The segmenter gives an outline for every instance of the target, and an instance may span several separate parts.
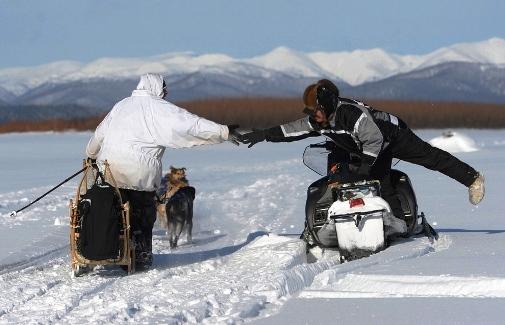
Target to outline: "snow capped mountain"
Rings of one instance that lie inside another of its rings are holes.
[[[198,56],[188,53],[175,53],[141,59],[139,58],[105,58],[94,61],[82,67],[82,69],[76,73],[70,74],[64,78],[68,80],[78,80],[106,78],[122,79],[135,77],[149,72],[162,74],[173,73],[191,73],[208,66],[218,66],[227,63],[231,63],[235,60],[228,56],[220,54],[209,54]]]
[[[328,73],[339,77],[348,83],[354,86],[367,82],[380,80],[400,73],[404,73],[419,69],[428,67],[447,62],[468,62],[501,65],[505,65],[505,39],[493,38],[486,41],[474,43],[462,43],[439,49],[431,53],[424,55],[400,55],[388,53],[381,49],[361,50],[357,50],[350,52],[336,52],[332,53],[324,52],[316,52],[307,55]]]
[[[388,53],[381,49],[372,49],[370,50],[357,50],[350,52],[336,52],[332,53],[324,52],[315,52],[308,55],[328,74],[337,75],[346,82],[352,85],[358,85],[370,81],[382,79],[398,73],[405,72],[414,69],[420,59],[410,56],[402,57],[398,55]]]
[[[303,76],[316,78],[320,76],[329,75],[335,77],[335,75],[326,71],[308,55],[293,50],[286,47],[279,47],[268,53],[245,61],[264,68],[265,68],[283,72],[289,74],[297,74]]]
[[[73,61],[62,61],[41,65],[34,67],[12,68],[0,70],[0,86],[16,95],[21,95],[34,88],[46,83],[58,84],[82,80],[103,79],[123,79],[136,78],[140,75],[149,72],[167,74],[193,73],[207,66],[221,65],[224,63],[229,63],[235,60],[228,56],[220,54],[211,54],[196,56],[190,53],[172,53],[159,56],[150,57],[145,59],[137,58],[103,58],[84,64]]]
[[[495,65],[482,63],[464,62],[446,62],[432,66],[417,69],[406,73],[394,75],[388,78],[373,82],[369,82],[344,90],[345,95],[350,97],[384,99],[446,101],[473,102],[505,103],[505,65]]]
[[[207,54],[199,55],[189,52],[170,53],[146,58],[103,58],[87,63],[72,61],[62,61],[31,67],[19,67],[0,70],[0,106],[57,106],[74,105],[106,111],[117,101],[129,95],[138,81],[139,75],[150,72],[163,74],[170,89],[170,99],[176,101],[221,97],[299,97],[306,85],[321,78],[328,78],[335,81],[345,96],[368,98],[469,101],[505,103],[505,39],[493,38],[483,42],[456,44],[425,55],[401,55],[388,53],[380,48],[347,52],[323,52],[303,53],[284,47],[279,47],[266,54],[246,59],[238,59],[222,54]],[[27,118],[28,113],[23,110],[16,110],[22,117]]]
[[[354,86],[367,82],[380,80],[394,75],[447,62],[458,61],[501,65],[505,65],[505,39],[492,38],[485,41],[473,43],[462,43],[439,49],[426,55],[401,55],[389,53],[381,49],[359,50],[348,52],[323,52],[303,53],[284,47],[279,47],[266,54],[246,59],[237,59],[221,54],[209,54],[197,55],[191,52],[171,53],[145,58],[102,58],[86,64],[74,61],[62,61],[31,67],[8,68],[0,70],[0,87],[17,96],[46,83],[58,84],[72,81],[83,81],[97,79],[127,79],[136,78],[141,74],[148,72],[160,73],[166,76],[207,71],[226,74],[228,72],[250,74],[252,69],[260,67],[267,78],[270,71],[280,72],[293,77],[302,77],[315,78],[326,77],[343,81]]]
[[[21,67],[4,69],[0,70],[0,87],[1,87],[15,95],[21,95],[29,90],[34,88],[44,83],[54,83],[61,82],[65,77],[81,70],[83,66],[81,63],[74,61],[59,61],[33,67]]]
[[[446,48],[442,48],[424,56],[422,56],[422,63],[418,66],[419,68],[426,67],[446,62],[469,62],[490,64],[497,65],[505,65],[505,40],[498,38],[492,38],[485,41],[473,43],[464,43],[456,44]]]

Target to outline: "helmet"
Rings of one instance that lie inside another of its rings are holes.
[[[313,115],[318,108],[323,110],[328,118],[334,112],[338,102],[339,92],[338,87],[334,83],[327,79],[320,79],[317,83],[309,85],[305,90],[303,96],[303,102],[305,106],[304,112],[308,115]]]

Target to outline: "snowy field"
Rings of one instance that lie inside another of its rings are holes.
[[[306,187],[319,176],[303,166],[301,156],[306,145],[317,140],[283,144],[261,143],[250,149],[226,144],[165,152],[164,166],[186,167],[190,183],[196,188],[194,241],[190,244],[183,239],[180,248],[171,251],[164,229],[155,228],[154,247],[154,265],[151,270],[127,276],[117,267],[101,267],[80,278],[72,278],[68,252],[68,201],[75,195],[76,178],[15,218],[9,217],[9,212],[23,206],[81,168],[84,149],[91,133],[41,133],[0,135],[0,302],[0,323],[74,324],[90,323],[239,324],[245,322],[262,324],[505,324],[505,218],[503,194],[505,150],[505,130],[458,130],[449,142],[436,138],[437,145],[447,145],[460,158],[484,173],[487,183],[486,197],[479,207],[468,204],[467,189],[443,175],[401,162],[395,167],[410,174],[418,199],[419,208],[440,233],[440,240],[434,243],[422,237],[402,241],[371,257],[343,264],[331,258],[313,263],[306,263],[304,244],[298,238],[303,226]],[[441,136],[441,130],[424,130],[417,133],[426,141]]]

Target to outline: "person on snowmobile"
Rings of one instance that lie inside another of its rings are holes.
[[[298,120],[263,130],[256,130],[242,135],[240,139],[242,143],[252,146],[261,141],[280,142],[290,142],[313,136],[325,135],[333,140],[337,146],[360,158],[349,166],[350,171],[367,179],[376,179],[380,181],[382,197],[389,203],[393,213],[397,218],[404,219],[404,215],[399,200],[395,194],[390,177],[392,159],[396,158],[440,172],[452,178],[469,188],[469,201],[476,206],[484,197],[484,176],[471,167],[447,152],[433,146],[422,140],[399,118],[391,114],[377,110],[361,102],[351,99],[340,97],[339,90],[335,84],[329,80],[323,79],[306,87],[303,95],[304,111],[308,116]]]
[[[152,263],[152,231],[156,217],[155,193],[159,186],[162,174],[162,157],[166,148],[180,148],[208,144],[215,144],[235,139],[234,128],[218,124],[195,115],[165,100],[167,89],[162,76],[158,74],[145,74],[140,77],[140,81],[131,96],[119,101],[106,116],[96,129],[87,146],[86,153],[90,159],[95,159],[99,162],[107,160],[112,174],[120,190],[124,202],[130,201],[132,231],[136,241],[136,268],[148,268]]]

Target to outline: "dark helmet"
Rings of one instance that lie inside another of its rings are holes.
[[[305,90],[303,96],[303,102],[305,106],[304,112],[309,115],[311,115],[315,113],[316,108],[322,108],[328,118],[335,110],[338,103],[339,91],[338,87],[334,83],[327,79],[320,79],[317,83],[309,85]]]

